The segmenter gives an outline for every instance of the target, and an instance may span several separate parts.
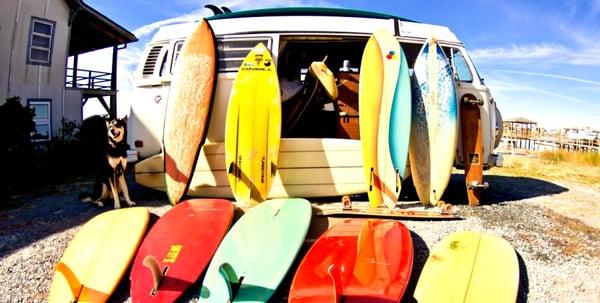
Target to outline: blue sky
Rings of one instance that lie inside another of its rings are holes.
[[[337,1],[315,0],[235,0],[227,1],[217,0],[209,2],[200,0],[84,0],[88,4],[134,33],[141,41],[130,45],[120,54],[119,69],[119,87],[123,90],[129,89],[135,67],[144,47],[158,26],[184,20],[194,20],[211,13],[202,7],[207,3],[230,7],[233,11],[248,9],[281,6],[309,6],[342,7],[388,13],[423,22],[447,26],[463,41],[486,84],[490,87],[504,118],[524,117],[534,120],[547,127],[588,126],[600,129],[600,0],[528,1],[503,0],[499,1],[472,0],[468,1],[421,1],[415,0],[393,1],[365,1],[361,0]],[[93,55],[88,65],[98,65],[103,57],[109,58],[109,52],[102,55]],[[82,56],[81,67],[86,69],[86,59]],[[111,69],[109,63],[102,69]]]

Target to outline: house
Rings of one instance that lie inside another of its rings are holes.
[[[82,106],[88,100],[98,100],[108,112],[114,115],[117,107],[116,96],[116,64],[119,50],[128,43],[138,41],[133,34],[92,8],[81,0],[3,0],[0,12],[0,105],[9,97],[19,96],[23,105],[28,105],[35,110],[36,134],[34,138],[38,140],[48,140],[59,131],[62,118],[78,122],[82,121]],[[77,55],[108,47],[113,47],[112,73],[78,70],[77,65]],[[74,67],[67,69],[67,59],[70,55],[74,57]]]

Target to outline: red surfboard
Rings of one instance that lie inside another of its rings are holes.
[[[194,199],[179,203],[158,220],[148,233],[136,255],[130,277],[131,281],[131,296],[132,302],[172,302],[181,296],[191,285],[195,283],[207,266],[218,246],[230,227],[233,217],[233,206],[229,201],[218,199]]]
[[[409,280],[413,262],[413,245],[409,230],[399,221],[375,219],[348,219],[334,226],[319,237],[300,264],[292,282],[289,295],[289,302],[299,303],[312,302],[399,302],[402,298]]]

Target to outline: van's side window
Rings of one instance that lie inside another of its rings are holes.
[[[184,41],[185,40],[181,40],[174,43],[173,57],[171,61],[170,73],[173,74],[174,72],[176,63],[182,48]]]
[[[453,59],[452,65],[458,77],[459,81],[464,82],[473,82],[473,77],[468,65],[463,55],[459,49],[452,49],[452,61]]]

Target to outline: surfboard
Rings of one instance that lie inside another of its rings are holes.
[[[412,239],[409,231],[400,221],[373,219],[348,219],[335,225],[318,238],[303,259],[296,272],[291,285],[288,298],[290,302],[298,303],[313,302],[399,302],[403,296],[410,277],[413,261],[413,248]]]
[[[311,205],[306,199],[283,199],[269,200],[252,207],[238,220],[227,234],[216,252],[210,264],[202,284],[199,298],[199,302],[265,302],[271,297],[286,274],[304,241],[311,219]]]
[[[228,105],[225,126],[225,158],[229,182],[235,199],[242,204],[251,205],[264,201],[267,197],[277,168],[281,128],[281,107],[279,85],[275,65],[269,51],[264,44],[259,43],[246,57],[242,63],[232,87]]]
[[[231,225],[233,217],[233,206],[228,200],[206,199],[193,199],[181,202],[162,216],[152,227],[142,243],[134,260],[130,276],[131,284],[130,291],[132,302],[174,302],[191,286],[197,281],[208,265],[215,251]]]
[[[304,198],[337,196],[364,193],[365,189],[361,144],[358,140],[322,138],[282,138],[278,162],[278,168],[267,198],[306,197]],[[233,198],[226,171],[224,143],[220,143],[208,143],[203,146],[194,173],[187,195],[200,197]],[[158,190],[165,191],[163,157],[160,154],[141,161],[135,165],[134,170],[135,181],[141,185]]]
[[[436,205],[440,200],[448,184],[456,153],[457,129],[458,125],[457,119],[458,113],[455,86],[450,65],[442,49],[432,36],[422,47],[414,65],[413,112],[409,153],[411,173],[417,194],[421,202],[425,205]]]
[[[479,106],[483,104],[478,101],[475,97],[471,95],[463,96],[460,105],[460,120],[461,124],[462,154],[465,176],[466,189],[469,205],[474,206],[479,205],[482,191],[488,184],[483,182],[483,136],[480,110]]]
[[[401,188],[401,184],[406,164],[410,134],[410,108],[411,104],[410,85],[406,60],[402,49],[397,39],[388,31],[382,29],[375,32],[367,42],[362,58],[359,83],[360,135],[362,141],[365,176],[367,183],[367,191],[372,207],[377,207],[383,203],[390,208],[395,208]]]
[[[417,283],[414,296],[419,303],[435,302],[516,302],[519,280],[519,266],[516,253],[513,248],[506,240],[493,235],[474,231],[453,232],[434,246],[429,257],[426,262]]]
[[[166,110],[163,140],[164,162],[166,169],[166,186],[168,197],[172,204],[178,203],[185,194],[189,186],[199,152],[206,138],[216,79],[216,46],[213,32],[207,21],[203,19],[192,34],[185,42],[179,56],[172,82]]]
[[[146,208],[135,207],[108,211],[96,216],[82,226],[80,230],[70,242],[56,266],[48,299],[49,302],[103,302],[107,301],[121,280],[130,264],[145,233],[149,219],[149,214]]]

